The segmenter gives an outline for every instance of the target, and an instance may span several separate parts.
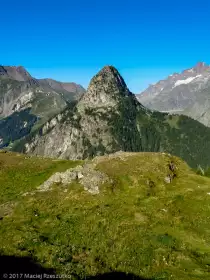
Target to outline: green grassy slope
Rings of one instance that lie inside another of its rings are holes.
[[[43,266],[53,268],[59,273],[73,274],[84,280],[87,275],[95,275],[113,271],[121,271],[130,273],[150,279],[210,279],[210,227],[209,223],[210,211],[210,179],[197,175],[183,162],[178,158],[160,153],[146,153],[122,154],[113,156],[94,159],[95,168],[109,176],[110,182],[100,186],[100,195],[91,195],[76,181],[69,185],[67,190],[57,183],[51,191],[22,196],[21,194],[32,191],[56,171],[63,171],[83,162],[58,161],[2,152],[0,156],[0,189],[1,193],[0,208],[0,255],[30,256]],[[170,184],[166,183],[165,178],[170,175],[174,178]]]

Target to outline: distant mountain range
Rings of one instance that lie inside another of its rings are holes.
[[[65,107],[66,103],[79,99],[85,91],[85,90],[82,86],[75,83],[64,83],[50,79],[36,79],[31,76],[22,66],[16,67],[4,66],[0,66],[0,117],[4,117],[9,115],[15,111],[22,109],[26,107],[37,107],[40,103],[48,103],[48,107],[45,108],[45,112],[40,111],[41,115],[44,113],[54,112],[54,108]]]
[[[63,111],[72,102],[76,101],[85,93],[85,89],[81,86],[75,83],[64,83],[49,79],[34,79],[23,67],[5,66],[0,66],[0,126],[1,130],[0,135],[0,148],[15,140],[23,136],[33,129],[40,126],[52,117]],[[15,127],[15,129],[11,129],[11,123],[13,128]],[[18,126],[14,125],[15,122]]]
[[[150,85],[146,90],[137,96],[138,100],[145,106],[150,109],[159,111],[172,113],[183,114],[191,117],[195,119],[208,126],[210,126],[210,66],[209,66],[202,62],[199,62],[195,67],[185,70],[181,73],[175,73],[171,75],[164,80],[160,81],[154,85]]]

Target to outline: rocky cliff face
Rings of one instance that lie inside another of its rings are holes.
[[[86,93],[74,107],[66,110],[44,124],[40,130],[22,140],[14,148],[16,151],[56,158],[73,159],[81,159],[90,158],[97,155],[107,154],[121,150],[135,152],[139,151],[158,152],[168,152],[179,156],[186,160],[190,165],[195,166],[198,164],[210,164],[209,158],[207,154],[210,144],[210,130],[198,122],[186,117],[177,115],[173,116],[164,113],[152,112],[141,105],[136,98],[128,89],[123,79],[114,67],[108,66],[100,71],[91,81]]]
[[[209,104],[210,86],[210,67],[204,63],[198,63],[196,66],[190,69],[186,70],[181,73],[175,73],[171,75],[166,79],[160,81],[154,85],[152,85],[147,89],[139,95],[137,95],[138,99],[142,104],[151,109],[154,110],[187,115],[195,119],[208,126],[210,126],[210,108]]]

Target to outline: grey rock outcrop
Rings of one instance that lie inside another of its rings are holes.
[[[95,165],[92,163],[88,163],[83,166],[78,166],[74,168],[68,169],[67,171],[63,172],[58,172],[54,174],[46,181],[40,186],[38,187],[38,191],[41,192],[49,191],[54,184],[60,184],[64,187],[70,185],[73,181],[77,180],[84,188],[84,189],[92,194],[98,194],[100,190],[100,186],[106,182],[110,180],[109,179],[107,175],[101,172],[94,169]]]

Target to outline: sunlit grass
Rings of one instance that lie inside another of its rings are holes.
[[[79,163],[37,158],[27,158],[14,154],[1,154],[1,198],[2,202],[14,201],[18,204],[12,207],[12,212],[0,221],[0,250],[2,254],[6,254],[26,256],[30,255],[43,266],[55,268],[58,272],[73,273],[81,277],[112,271],[121,271],[128,272],[154,279],[210,279],[210,228],[209,224],[210,208],[210,179],[197,175],[184,163],[180,159],[163,154],[147,153],[141,153],[122,158],[108,158],[98,161],[96,168],[102,172],[106,173],[113,182],[102,185],[100,194],[94,196],[85,191],[79,183],[75,182],[68,187],[66,193],[61,185],[55,185],[53,191],[25,196],[18,196],[23,192],[29,192],[51,175],[55,171],[62,171]],[[172,160],[176,167],[177,176],[169,185],[164,180],[169,171],[168,165]]]

